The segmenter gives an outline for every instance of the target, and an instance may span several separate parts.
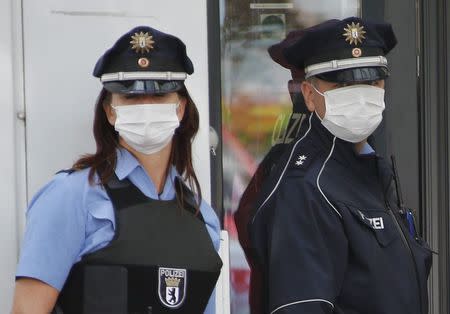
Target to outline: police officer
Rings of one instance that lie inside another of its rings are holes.
[[[378,24],[352,17],[342,20],[330,20],[305,30],[301,37],[283,48],[283,54],[289,63],[305,71],[306,81],[301,83],[301,90],[310,114],[300,136],[285,154],[264,183],[249,225],[251,243],[264,277],[264,313],[322,314],[326,313],[403,314],[424,314],[428,312],[427,279],[431,265],[431,254],[426,244],[413,232],[409,232],[404,210],[399,208],[391,168],[384,159],[377,155],[367,139],[381,122],[384,108],[384,84],[389,72],[385,55],[397,44],[391,25],[383,23]]]
[[[201,199],[201,190],[192,165],[191,144],[199,126],[199,114],[183,82],[194,69],[183,42],[176,37],[146,26],[139,26],[123,35],[97,62],[93,74],[104,84],[95,108],[94,135],[97,146],[97,153],[80,158],[69,171],[59,172],[31,201],[27,213],[27,225],[16,275],[16,287],[13,309],[14,313],[71,313],[214,313],[215,308],[213,291],[222,263],[216,251],[219,244],[219,221],[213,209]]]

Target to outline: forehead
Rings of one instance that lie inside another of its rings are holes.
[[[333,89],[347,86],[358,85],[369,85],[384,88],[385,84],[385,80],[384,79],[378,80],[368,81],[364,81],[342,82],[331,82],[327,81],[317,78],[313,78],[309,81],[315,85],[324,89]]]

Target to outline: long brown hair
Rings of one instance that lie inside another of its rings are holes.
[[[101,184],[106,184],[114,173],[117,162],[116,150],[119,146],[119,137],[118,133],[108,121],[104,108],[105,105],[110,105],[111,101],[111,93],[103,88],[98,96],[95,107],[95,113],[93,127],[93,131],[96,144],[96,154],[85,154],[73,164],[72,169],[79,170],[89,168],[89,182],[93,186],[95,174],[97,174]],[[173,164],[177,171],[188,183],[190,187],[197,195],[197,212],[201,201],[201,188],[194,170],[192,160],[192,142],[199,129],[199,113],[185,86],[177,93],[186,99],[187,101],[183,118],[172,139],[172,145],[169,162],[166,171],[166,178],[170,168]],[[182,202],[182,197],[177,195],[178,200]]]

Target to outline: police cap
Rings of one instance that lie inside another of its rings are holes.
[[[115,44],[100,57],[95,66],[93,73],[94,76],[100,78],[104,88],[113,93],[130,94],[161,94],[178,91],[184,86],[184,81],[188,75],[192,74],[194,70],[193,65],[186,53],[186,46],[180,39],[172,35],[164,33],[148,26],[139,26],[134,28],[119,38]]]
[[[303,30],[303,34],[294,42],[283,49],[283,54],[287,62],[305,71],[305,79],[314,76],[330,82],[360,82],[384,79],[389,75],[387,60],[385,55],[395,47],[397,41],[391,25],[387,23],[375,23],[363,20],[357,17],[350,17],[343,20],[333,19]]]
[[[291,71],[291,75],[294,80],[304,80],[304,69],[295,66],[287,61],[285,56],[284,56],[283,52],[285,48],[291,45],[304,35],[304,30],[297,30],[289,32],[285,39],[282,41],[269,47],[268,52],[272,60],[279,64],[283,67]]]

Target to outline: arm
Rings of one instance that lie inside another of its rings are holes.
[[[281,314],[329,314],[334,313],[334,304],[339,293],[347,263],[348,246],[340,218],[336,213],[327,203],[316,187],[297,177],[286,177],[275,196],[273,205],[274,209],[273,216],[269,224],[268,251],[268,271],[269,307],[270,313]]]
[[[21,278],[16,281],[14,297],[12,310],[12,314],[25,314],[29,313],[38,314],[47,314],[51,312],[56,302],[59,292],[51,286],[39,280],[31,278]]]
[[[219,250],[220,240],[220,230],[221,232],[220,222],[217,215],[212,207],[211,207],[204,201],[202,201],[200,208],[201,213],[205,222],[205,225],[210,236],[215,249],[216,249],[217,252]]]
[[[83,248],[85,236],[85,211],[81,209],[82,205],[80,190],[83,184],[73,184],[73,177],[70,182],[64,173],[56,177],[34,197],[27,212],[27,223],[24,237],[22,242],[20,256],[16,272],[16,285],[13,306],[13,313],[50,313],[63,286],[67,276],[73,264],[79,257],[79,253]]]

